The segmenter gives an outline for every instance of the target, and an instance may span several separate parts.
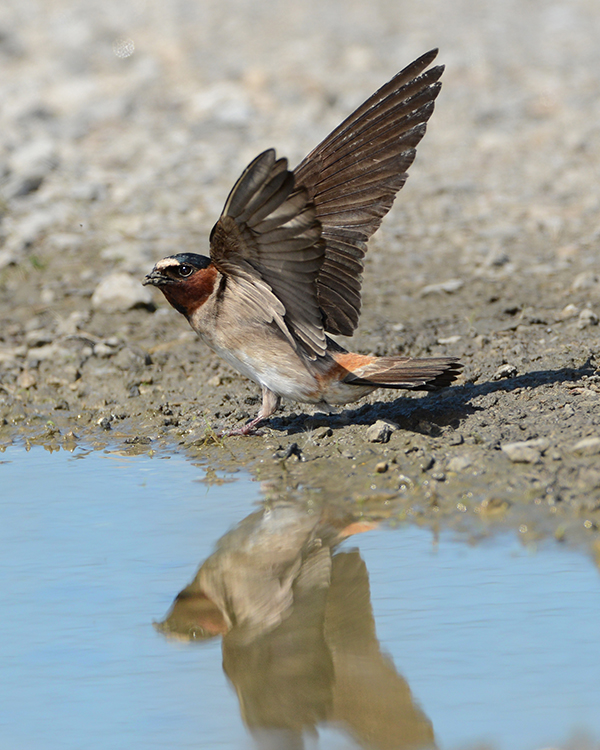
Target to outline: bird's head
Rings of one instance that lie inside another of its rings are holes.
[[[217,270],[208,257],[192,253],[180,253],[163,259],[157,262],[152,271],[143,280],[143,285],[155,285],[161,290],[168,301],[176,310],[188,318],[204,303],[213,291],[217,277]]]

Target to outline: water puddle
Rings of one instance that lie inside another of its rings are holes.
[[[11,447],[0,458],[0,664],[0,746],[50,750],[122,748],[410,748],[529,750],[562,746],[576,736],[600,739],[600,576],[588,556],[550,542],[534,550],[506,534],[476,545],[412,526],[393,528],[363,522],[339,502],[307,507],[286,497],[262,501],[259,486],[247,479],[207,485],[203,470],[180,456],[164,458],[95,452],[55,453]]]

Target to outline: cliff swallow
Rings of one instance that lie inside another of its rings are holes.
[[[210,233],[210,257],[182,252],[160,260],[142,283],[156,285],[175,309],[184,315],[201,339],[235,369],[262,386],[262,404],[258,415],[235,433],[247,434],[276,411],[282,397],[315,404],[340,405],[353,402],[377,388],[432,390],[452,383],[462,368],[456,358],[442,357],[423,359],[394,356],[379,357],[348,352],[326,334],[352,335],[357,325],[361,306],[361,278],[368,239],[377,229],[405,181],[440,89],[443,65],[427,69],[438,53],[434,49],[413,62],[377,91],[290,172],[286,158],[277,158],[273,148],[263,152],[249,164],[230,192],[221,216]]]

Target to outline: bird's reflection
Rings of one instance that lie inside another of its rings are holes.
[[[193,581],[179,593],[166,619],[156,626],[165,634],[193,641],[222,635],[223,666],[238,695],[243,720],[260,748],[304,748],[304,735],[320,725],[333,725],[352,737],[359,747],[378,749],[435,748],[432,725],[414,701],[406,681],[397,673],[391,660],[381,652],[375,631],[366,566],[357,551],[334,551],[346,537],[373,527],[331,506],[312,512],[300,504],[288,501],[269,502],[220,539],[214,552],[201,566]]]

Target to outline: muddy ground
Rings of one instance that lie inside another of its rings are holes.
[[[600,251],[600,8],[596,0],[521,3],[480,0],[400,2],[198,2],[10,2],[0,8],[0,447],[25,442],[60,448],[117,446],[129,451],[182,451],[200,461],[215,482],[222,471],[247,470],[265,483],[265,491],[336,496],[374,515],[466,529],[477,535],[508,526],[530,542],[549,535],[600,552],[600,377],[599,373]],[[242,424],[259,409],[258,388],[230,369],[202,345],[158,292],[137,285],[157,259],[177,251],[207,251],[207,237],[233,182],[250,159],[270,145],[295,164],[355,106],[414,57],[436,45],[447,67],[438,104],[406,185],[370,247],[365,269],[363,318],[351,346],[362,353],[459,356],[466,368],[457,385],[434,395],[380,392],[332,416],[290,402],[257,436],[217,438],[215,432]],[[394,424],[368,432],[379,419]]]

